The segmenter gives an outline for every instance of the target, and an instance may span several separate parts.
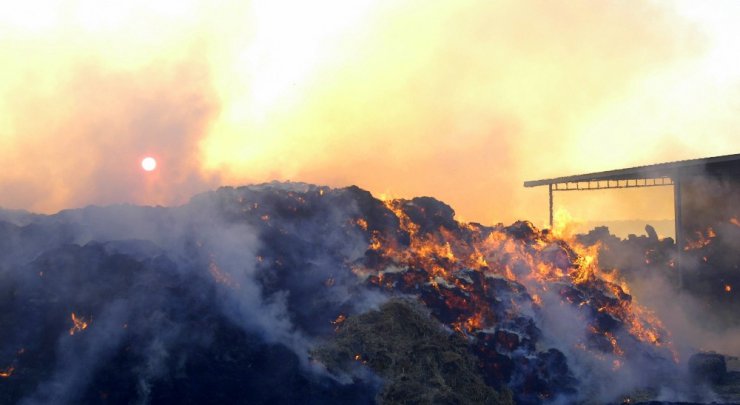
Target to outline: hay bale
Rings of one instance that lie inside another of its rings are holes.
[[[716,353],[696,353],[689,358],[688,366],[690,374],[694,380],[702,382],[709,382],[715,384],[720,383],[727,373],[727,368],[724,356]]]
[[[459,336],[444,330],[438,322],[432,319],[422,306],[411,300],[394,299],[384,304],[377,310],[348,318],[339,328],[333,341],[317,350],[314,354],[330,369],[348,371],[360,364],[364,364],[385,379],[386,383],[379,395],[378,402],[385,404],[512,404],[511,392],[498,392],[485,383],[477,367],[476,359],[469,351],[467,343]]]

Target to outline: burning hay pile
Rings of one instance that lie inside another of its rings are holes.
[[[527,222],[518,222],[510,226],[485,227],[477,224],[462,224],[454,221],[452,208],[430,198],[418,198],[411,200],[395,200],[382,203],[399,223],[389,231],[375,224],[384,222],[375,218],[360,218],[356,221],[369,237],[370,247],[363,260],[352,268],[354,273],[367,276],[367,282],[389,293],[396,292],[418,296],[436,318],[458,333],[468,338],[489,384],[510,387],[519,403],[532,403],[559,398],[574,399],[584,395],[604,401],[616,394],[614,381],[625,382],[639,375],[640,383],[656,384],[675,371],[676,354],[671,351],[670,337],[656,318],[633,302],[632,298],[611,274],[602,274],[597,264],[595,250],[577,252],[569,244],[549,233],[540,231]]]
[[[432,198],[380,201],[359,188],[334,189],[294,183],[273,184],[223,189],[194,197],[188,205],[172,208],[117,206],[66,211],[51,216],[9,215],[0,224],[0,301],[0,402],[46,403],[121,402],[373,403],[377,398],[389,403],[429,402],[478,403],[506,402],[510,392],[516,403],[592,401],[609,403],[639,389],[680,391],[678,360],[669,335],[658,319],[635,302],[622,281],[599,267],[597,253],[524,222],[494,227],[456,222],[452,208]]]
[[[706,225],[706,228],[689,233],[679,255],[673,239],[669,238],[660,239],[650,225],[646,227],[648,236],[638,236],[632,235],[623,240],[609,234],[609,230],[604,227],[599,227],[584,235],[579,235],[577,239],[579,245],[598,248],[598,258],[603,267],[619,269],[620,275],[631,285],[635,285],[647,278],[660,278],[678,284],[677,265],[679,261],[683,274],[681,293],[695,298],[702,307],[704,322],[719,327],[730,325],[740,325],[740,295],[736,292],[740,284],[740,223],[734,215]]]
[[[430,317],[425,308],[414,301],[394,299],[382,305],[378,311],[372,311],[349,318],[337,329],[337,336],[331,343],[316,352],[316,356],[329,367],[349,372],[359,364],[366,365],[379,374],[387,381],[378,399],[383,404],[408,403],[410,398],[419,403],[434,403],[457,404],[469,403],[490,404],[512,404],[510,392],[504,389],[501,395],[485,383],[478,368],[476,359],[469,350],[467,343],[460,335],[447,333],[436,320]]]

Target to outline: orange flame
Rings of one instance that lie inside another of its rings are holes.
[[[335,326],[335,331],[337,331],[342,324],[346,321],[346,317],[344,314],[340,314],[335,320],[329,322]]]
[[[696,239],[687,241],[684,250],[687,251],[701,249],[709,245],[716,236],[716,232],[714,231],[712,227],[708,227],[704,232],[700,231],[696,231],[694,234],[695,238]]]
[[[488,327],[494,318],[481,294],[475,293],[473,285],[457,275],[464,270],[473,270],[492,277],[500,277],[523,284],[530,294],[532,305],[542,306],[544,294],[559,294],[556,290],[550,291],[555,283],[598,289],[617,298],[604,304],[598,311],[607,313],[623,323],[630,337],[669,350],[677,362],[677,355],[672,347],[669,334],[654,313],[639,305],[634,297],[630,298],[628,285],[615,269],[600,268],[598,258],[603,245],[583,246],[572,236],[566,214],[560,214],[559,228],[549,232],[541,232],[529,223],[524,222],[519,225],[531,228],[531,235],[521,239],[514,237],[501,227],[486,228],[472,224],[456,223],[464,233],[463,239],[455,231],[442,226],[435,230],[422,233],[420,225],[412,221],[406,211],[413,202],[389,199],[382,202],[398,219],[400,228],[409,235],[408,245],[400,246],[392,236],[387,237],[378,230],[372,232],[368,249],[376,252],[393,263],[412,269],[425,269],[427,280],[418,280],[412,271],[402,278],[409,284],[423,282],[437,290],[448,306],[465,310],[450,324],[457,333],[466,335]],[[621,356],[625,353],[620,341],[623,335],[615,336],[607,332],[594,329],[592,333],[600,334],[608,340],[614,354]],[[383,288],[391,288],[398,278],[386,278],[381,270],[372,281]],[[575,298],[564,294],[560,299],[575,304]],[[465,298],[450,292],[454,289],[464,292]],[[713,232],[707,231],[707,237],[713,237]],[[585,305],[585,301],[577,304]]]
[[[73,323],[73,324],[72,328],[70,328],[69,333],[70,337],[76,333],[86,329],[89,325],[88,321],[85,321],[83,317],[78,317],[74,312],[72,313],[71,314],[71,319]]]
[[[234,289],[240,288],[240,284],[236,281],[235,281],[231,275],[225,272],[215,263],[215,260],[212,256],[208,266],[208,270],[212,278],[218,283]]]
[[[624,352],[620,347],[616,338],[611,333],[605,332],[604,335],[606,336],[610,343],[612,347],[613,351],[613,353],[619,356],[623,356]]]
[[[15,367],[13,366],[9,366],[2,370],[0,370],[0,378],[7,378],[11,376],[15,370]]]

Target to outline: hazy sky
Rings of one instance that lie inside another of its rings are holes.
[[[740,152],[740,27],[740,3],[684,1],[626,2],[622,1],[358,0],[151,1],[137,0],[41,1],[23,0],[0,10],[0,206],[47,212],[86,205],[125,202],[152,204],[179,204],[195,193],[215,187],[278,180],[304,181],[335,186],[355,184],[375,193],[399,197],[431,195],[450,203],[462,219],[491,223],[526,218],[541,224],[547,219],[545,189],[523,189],[522,181],[641,164]],[[614,219],[671,217],[668,189],[657,192],[557,195],[578,217]],[[158,170],[146,174],[138,163],[149,154],[159,159]],[[615,195],[631,203],[615,204]]]

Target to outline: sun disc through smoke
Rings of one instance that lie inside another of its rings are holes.
[[[149,172],[155,170],[157,166],[157,163],[155,159],[151,157],[145,157],[141,162],[141,166],[145,171]]]

